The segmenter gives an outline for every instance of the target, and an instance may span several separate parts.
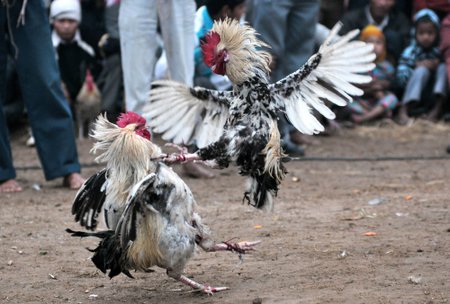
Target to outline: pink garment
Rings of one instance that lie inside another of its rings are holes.
[[[445,61],[447,70],[449,89],[450,87],[450,13],[448,13],[441,23],[441,27],[440,36],[441,40],[440,45],[440,49]]]

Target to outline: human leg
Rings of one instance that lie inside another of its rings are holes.
[[[287,18],[290,7],[290,1],[286,0],[276,1],[255,0],[253,7],[253,26],[260,35],[262,40],[267,43],[270,47],[268,50],[272,55],[275,62],[272,69],[271,78],[273,82],[278,80],[284,77],[283,61],[285,49],[285,37],[287,29]]]
[[[11,149],[9,141],[9,134],[5,116],[4,113],[3,108],[6,96],[6,77],[7,55],[7,50],[5,38],[6,10],[3,6],[0,6],[0,107],[1,105],[0,112],[0,187],[4,183],[15,179],[16,173],[13,164]],[[0,188],[0,192],[2,192]]]
[[[121,90],[123,83],[122,73],[121,62],[120,54],[113,54],[105,59],[104,62],[103,69],[100,76],[102,80],[102,85],[101,89],[102,95],[102,101],[101,110],[106,112],[107,116],[110,121],[115,122],[118,116],[123,110],[123,101],[121,95]]]
[[[420,102],[422,92],[426,85],[429,79],[430,75],[429,70],[425,67],[417,67],[414,71],[411,77],[408,82],[404,92],[401,104],[399,110],[397,119],[398,123],[403,125],[407,123],[409,119],[408,110],[412,103]]]
[[[50,36],[50,31],[48,25],[48,20],[42,1],[29,1],[26,8],[26,24],[18,27],[11,25],[14,40],[18,47],[17,62],[18,75],[24,100],[28,111],[28,116],[36,141],[37,151],[43,167],[46,180],[72,175],[79,176],[80,169],[75,142],[72,117],[67,100],[64,97],[61,87],[61,81]],[[18,1],[11,9],[11,21],[17,20],[22,1]]]
[[[432,108],[428,114],[426,118],[433,121],[437,121],[440,117],[442,113],[444,106],[445,100],[447,97],[447,73],[445,64],[441,63],[436,70],[435,75],[435,82],[433,88],[433,93],[435,96],[435,102]]]
[[[292,8],[287,17],[287,26],[285,34],[285,50],[283,66],[284,68],[283,77],[295,71],[305,63],[313,53],[315,45],[315,38],[316,25],[318,21],[318,14],[320,6],[320,1],[316,0],[308,0],[298,1],[292,0]]]
[[[133,111],[142,114],[142,106],[147,102],[151,86],[153,72],[156,61],[156,57],[157,46],[156,41],[157,15],[156,0],[122,0],[119,15],[119,24],[121,48],[121,53],[125,92],[126,110]]]
[[[167,62],[171,79],[182,82],[189,86],[193,86],[194,68],[194,49],[195,33],[194,29],[195,11],[195,1],[191,0],[158,0],[158,12],[160,20],[162,36],[163,37],[165,53],[167,58]]]

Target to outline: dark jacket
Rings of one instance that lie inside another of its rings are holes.
[[[402,51],[407,46],[410,30],[410,21],[403,13],[393,9],[389,15],[389,21],[383,29],[383,34],[385,35],[388,58],[396,63]],[[348,12],[342,19],[343,26],[341,30],[340,34],[344,34],[354,29],[362,30],[366,26],[370,24],[366,14],[367,6],[366,7]]]

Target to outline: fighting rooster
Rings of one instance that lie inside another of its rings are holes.
[[[162,138],[177,144],[196,143],[200,149],[192,154],[171,155],[166,158],[167,162],[206,160],[212,161],[216,166],[225,167],[233,160],[239,166],[241,175],[250,177],[244,198],[250,204],[260,208],[271,208],[280,183],[286,172],[282,163],[283,153],[280,144],[280,136],[277,126],[277,113],[284,113],[292,124],[300,131],[306,134],[314,134],[325,130],[313,114],[312,108],[330,120],[336,116],[326,105],[325,100],[341,106],[352,100],[351,95],[362,95],[363,91],[352,84],[366,83],[371,81],[371,77],[359,74],[373,69],[375,56],[372,51],[372,46],[360,41],[350,41],[359,34],[357,29],[342,37],[336,37],[342,24],[337,24],[319,50],[298,70],[276,83],[269,84],[269,64],[272,57],[260,48],[268,46],[257,39],[254,29],[230,19],[215,23],[202,46],[205,62],[215,73],[228,76],[233,84],[233,91],[221,92],[198,87],[190,88],[182,84],[171,81],[162,81],[154,82],[149,104],[144,108],[144,116],[151,118],[150,125],[155,133],[162,133]]]
[[[92,151],[104,150],[96,159],[108,163],[105,168],[87,180],[75,197],[72,212],[81,225],[92,231],[96,228],[98,215],[103,209],[106,223],[109,230],[96,232],[83,232],[66,229],[71,235],[81,237],[94,236],[102,239],[97,248],[93,250],[94,254],[92,258],[93,263],[104,273],[108,272],[111,278],[121,273],[131,277],[130,269],[146,271],[154,265],[166,269],[169,276],[181,282],[206,293],[211,293],[228,289],[224,287],[213,287],[198,283],[182,275],[184,267],[193,253],[196,244],[206,251],[228,250],[242,254],[252,250],[259,242],[241,242],[237,243],[227,242],[216,244],[212,241],[207,227],[203,225],[200,216],[195,212],[196,203],[190,189],[171,168],[160,162],[151,160],[161,154],[160,148],[150,141],[151,137],[144,118],[132,112],[120,115],[117,124],[110,123],[103,115],[97,119],[92,137],[97,140]]]

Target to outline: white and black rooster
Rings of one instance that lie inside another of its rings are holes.
[[[212,160],[216,166],[225,167],[233,161],[239,166],[241,174],[249,177],[244,199],[250,204],[259,208],[272,208],[273,199],[286,172],[282,162],[283,153],[280,146],[280,137],[277,126],[277,113],[284,113],[292,124],[302,133],[313,134],[323,131],[323,127],[313,114],[313,109],[329,119],[335,119],[335,114],[325,105],[326,100],[343,107],[352,100],[351,95],[362,95],[363,91],[352,84],[366,83],[372,81],[369,76],[360,74],[373,69],[375,56],[372,46],[360,41],[350,41],[360,33],[355,30],[342,37],[336,36],[342,24],[337,24],[319,50],[298,70],[276,83],[269,84],[269,64],[271,59],[270,54],[260,49],[268,46],[257,39],[255,30],[248,25],[241,25],[236,21],[228,19],[215,23],[202,46],[205,62],[215,73],[228,76],[233,84],[233,91],[220,92],[199,87],[191,88],[173,81],[154,81],[149,104],[144,109],[144,116],[151,119],[149,124],[153,131],[162,134],[162,138],[177,144],[189,144],[193,142],[201,149],[192,154],[171,155],[166,158],[167,162],[206,160]]]
[[[213,287],[195,282],[182,274],[184,267],[193,253],[196,244],[206,251],[228,250],[242,254],[252,250],[260,241],[235,243],[227,242],[215,244],[212,240],[207,227],[202,224],[200,216],[196,212],[196,203],[189,188],[172,169],[163,163],[151,160],[161,155],[160,148],[153,143],[144,118],[133,112],[129,112],[120,116],[116,124],[111,123],[103,116],[98,116],[92,136],[97,140],[92,151],[100,150],[104,151],[95,160],[106,162],[106,168],[89,178],[77,194],[73,204],[72,211],[80,225],[90,230],[96,229],[98,215],[103,210],[108,231],[88,232],[65,230],[74,236],[83,237],[94,236],[102,239],[97,248],[93,250],[92,261],[101,271],[108,274],[111,278],[121,273],[131,277],[129,270],[138,270],[145,271],[154,265],[166,269],[169,276],[183,283],[208,294],[227,289],[227,287]]]

